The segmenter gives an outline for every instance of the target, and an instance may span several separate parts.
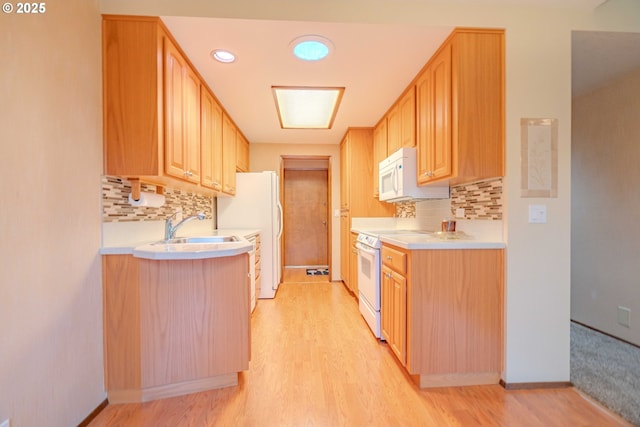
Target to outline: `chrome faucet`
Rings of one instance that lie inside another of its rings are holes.
[[[180,227],[186,223],[194,219],[203,220],[205,219],[205,215],[203,212],[199,212],[198,214],[190,216],[184,219],[174,226],[173,223],[173,217],[179,212],[176,212],[165,220],[165,240],[169,240],[174,238],[176,232]]]

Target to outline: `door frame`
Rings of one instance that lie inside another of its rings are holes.
[[[280,193],[282,201],[284,200],[284,173],[285,169],[303,170],[327,170],[327,176],[327,242],[329,277],[330,282],[333,269],[332,268],[332,219],[331,212],[332,190],[332,156],[328,155],[281,155],[280,158]],[[281,245],[280,252],[284,256],[284,239],[281,239],[280,244]],[[286,163],[293,164],[299,163],[301,166],[291,166],[287,167]],[[284,261],[280,267],[284,270]],[[302,168],[305,163],[310,166]]]

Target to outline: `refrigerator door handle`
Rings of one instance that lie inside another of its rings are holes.
[[[279,229],[277,235],[277,240],[279,241],[282,235],[283,231],[283,209],[281,204],[280,201],[277,201],[278,212],[279,218]]]

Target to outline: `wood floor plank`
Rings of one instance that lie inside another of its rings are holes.
[[[505,390],[500,385],[419,390],[399,364],[386,344],[376,340],[360,315],[355,301],[341,283],[282,283],[275,300],[261,300],[252,317],[252,357],[249,370],[240,374],[238,386],[139,404],[109,405],[90,425],[94,427],[109,426],[319,426],[457,426],[461,427],[484,426],[545,426],[624,426],[628,424],[594,404],[572,388],[536,390]]]

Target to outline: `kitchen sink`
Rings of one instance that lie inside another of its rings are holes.
[[[154,245],[169,244],[194,244],[217,243],[225,243],[238,242],[239,238],[236,236],[198,236],[194,237],[182,237],[174,238],[167,240],[163,240],[153,243]]]

